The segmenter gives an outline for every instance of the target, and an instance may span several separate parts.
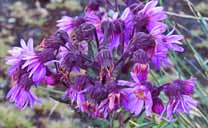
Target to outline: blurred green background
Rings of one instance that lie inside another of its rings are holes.
[[[64,15],[74,16],[82,13],[86,0],[7,0],[0,0],[0,82],[0,128],[76,128],[106,127],[101,120],[92,120],[75,113],[72,109],[65,104],[56,101],[50,97],[50,93],[46,90],[40,89],[35,90],[37,94],[41,99],[44,105],[35,107],[33,111],[29,108],[23,111],[16,109],[14,105],[9,103],[5,100],[5,96],[12,84],[7,76],[7,67],[4,63],[4,58],[7,54],[7,50],[14,46],[18,46],[20,38],[27,39],[32,36],[37,44],[45,37],[56,31],[56,21]],[[185,52],[180,54],[172,52],[169,57],[175,67],[170,69],[165,68],[157,72],[151,71],[150,79],[159,85],[178,78],[184,79],[194,75],[198,80],[196,93],[193,97],[199,101],[198,109],[192,111],[189,116],[183,115],[181,114],[176,122],[172,123],[165,121],[158,121],[158,116],[154,114],[152,123],[142,116],[139,118],[134,118],[127,123],[125,127],[128,128],[134,127],[155,128],[208,128],[208,49],[208,17],[208,0],[159,0],[161,5],[165,8],[169,17],[165,22],[172,28],[176,28],[176,32],[185,36],[184,43]],[[114,123],[114,127],[118,127],[116,120]]]

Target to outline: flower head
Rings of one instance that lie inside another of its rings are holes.
[[[136,74],[132,72],[131,73],[132,79],[136,82],[132,82],[120,80],[118,82],[119,85],[127,86],[131,87],[129,88],[123,89],[124,94],[125,92],[126,98],[123,99],[122,103],[124,107],[125,108],[130,111],[130,112],[135,114],[138,115],[142,112],[143,108],[144,107],[145,107],[145,111],[147,116],[150,116],[152,109],[152,105],[153,105],[151,93],[149,89],[140,83],[140,82]]]
[[[10,102],[14,102],[18,108],[23,109],[28,106],[31,106],[29,107],[33,108],[35,102],[39,103],[39,104],[41,103],[39,99],[30,91],[31,85],[32,87],[33,82],[29,77],[28,79],[28,74],[26,73],[27,74],[22,74],[19,80],[20,81],[17,81],[16,85],[12,87],[10,91],[8,92],[7,97],[8,98]]]
[[[184,37],[181,35],[172,35],[172,32],[171,32],[167,35],[162,37],[162,43],[164,43],[164,44],[168,49],[179,52],[183,52],[184,50],[184,48],[179,45],[181,45],[183,44],[179,41],[182,40]]]
[[[110,93],[106,99],[101,102],[97,109],[97,116],[98,116],[102,117],[107,118],[107,117],[109,114],[110,113],[114,110],[120,107],[121,103],[121,101],[123,94],[119,92],[117,93],[113,93],[115,92],[111,93]]]
[[[26,44],[24,40],[22,38],[20,42],[21,46],[22,47],[15,47],[11,50],[8,51],[11,56],[6,57],[6,64],[11,65],[10,69],[9,70],[9,74],[12,76],[17,69],[22,65],[24,56],[26,54],[30,54],[34,51],[33,48],[33,40],[31,39],[29,39],[27,45]]]
[[[188,113],[189,113],[190,109],[196,107],[197,103],[194,99],[192,99],[190,95],[192,95],[194,91],[195,81],[197,79],[192,78],[188,80],[176,80],[171,83],[164,86],[164,90],[166,95],[168,96],[169,100],[167,107],[167,118],[170,119],[172,118],[172,114],[179,112]]]
[[[162,7],[157,7],[155,6],[159,3],[158,2],[154,0],[149,2],[148,2],[143,9],[138,12],[137,17],[138,19],[137,20],[138,26],[137,24],[137,29],[139,29],[139,31],[143,31],[142,29],[144,28],[148,30],[150,32],[153,27],[154,29],[154,27],[159,25],[162,26],[167,26],[161,22],[159,22],[167,18],[166,13],[164,12]]]
[[[82,112],[86,111],[85,106],[85,101],[86,103],[84,95],[85,91],[86,93],[85,85],[86,87],[89,83],[88,77],[84,75],[79,75],[81,76],[77,76],[74,81],[72,85],[71,83],[71,85],[67,90],[65,96],[65,98],[70,98],[71,100],[71,104],[76,103],[76,104],[80,110]]]
[[[153,102],[152,104],[152,99],[150,91],[145,87],[141,85],[139,86],[138,86],[131,88],[122,90],[126,93],[126,98],[124,99],[122,103],[125,109],[129,110],[130,112],[135,114],[138,115],[142,112],[143,109],[145,109],[146,115],[149,116],[151,115],[152,108]]]

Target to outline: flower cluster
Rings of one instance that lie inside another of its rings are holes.
[[[40,103],[40,99],[33,94],[29,89],[34,85],[37,87],[44,84],[48,85],[59,86],[63,84],[66,90],[64,97],[66,99],[70,99],[70,105],[80,111],[88,114],[93,117],[108,118],[111,113],[119,109],[125,110],[133,114],[138,115],[145,112],[148,117],[153,113],[161,115],[166,115],[167,119],[172,119],[173,114],[180,112],[189,113],[190,109],[196,106],[196,101],[190,97],[194,93],[195,83],[196,79],[192,78],[185,80],[178,80],[162,85],[156,85],[147,79],[150,70],[158,70],[162,67],[171,65],[168,59],[168,54],[170,50],[178,52],[184,52],[180,41],[184,37],[180,35],[174,35],[173,31],[167,34],[168,26],[163,22],[167,17],[162,7],[157,6],[158,2],[153,0],[146,3],[135,0],[124,0],[122,5],[118,4],[116,0],[115,5],[107,0],[89,0],[89,3],[85,9],[84,15],[75,17],[63,16],[57,23],[58,31],[42,41],[37,49],[33,49],[33,40],[29,39],[27,43],[23,40],[20,41],[21,47],[15,47],[8,52],[12,55],[6,58],[7,64],[11,65],[9,73],[15,84],[9,92],[7,98],[21,109],[29,106],[33,107],[35,102]],[[167,103],[160,98],[160,92],[164,92],[168,99]],[[121,14],[119,8],[124,8]]]

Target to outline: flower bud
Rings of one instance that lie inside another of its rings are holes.
[[[53,35],[48,38],[43,40],[40,45],[41,47],[46,48],[52,48],[57,49],[61,46],[65,45],[67,41],[68,42],[69,42],[69,38],[67,32],[61,30],[57,32]]]
[[[60,76],[58,75],[48,75],[50,76],[46,76],[45,79],[45,83],[48,85],[54,85],[58,83],[60,79]]]
[[[93,39],[95,32],[96,29],[94,25],[85,23],[81,24],[77,29],[73,30],[75,31],[71,34],[73,41],[77,42],[75,41],[81,41],[85,40],[89,41]]]
[[[133,55],[132,61],[136,63],[145,64],[149,63],[150,59],[151,59],[149,55],[148,57],[148,55],[144,50],[140,49],[136,51],[135,51]]]
[[[131,51],[135,51],[139,49],[141,49],[145,51],[147,51],[147,53],[152,54],[152,52],[154,49],[156,44],[155,41],[151,35],[143,32],[138,32],[134,37],[132,42]]]
[[[136,63],[133,67],[132,72],[136,74],[136,75],[140,81],[145,81],[147,78],[147,76],[149,72],[149,65],[148,64],[144,64]]]
[[[106,68],[113,67],[113,60],[111,52],[107,49],[102,49],[98,54],[96,57],[96,61],[100,64],[102,68]]]
[[[39,60],[43,63],[50,61],[55,59],[54,50],[53,48],[47,48],[37,53],[37,55],[39,58]]]
[[[157,97],[155,98],[153,98],[153,102],[152,111],[155,113],[160,115],[163,111],[164,110],[164,106],[161,99]]]

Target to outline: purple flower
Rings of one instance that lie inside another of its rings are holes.
[[[65,98],[70,98],[71,100],[71,104],[76,103],[76,104],[80,110],[82,112],[86,111],[85,102],[86,102],[85,99],[84,93],[85,93],[87,89],[85,89],[89,83],[88,77],[84,75],[80,75],[76,77],[73,84],[71,84],[69,88],[67,90],[65,96]]]
[[[40,101],[30,90],[32,85],[42,84],[51,85],[56,85],[63,84],[66,88],[64,98],[69,98],[73,107],[78,108],[79,112],[84,112],[93,117],[99,117],[109,119],[114,111],[117,112],[124,109],[136,115],[141,115],[144,111],[148,117],[153,112],[162,115],[165,111],[168,119],[171,119],[173,114],[177,114],[179,112],[188,113],[192,107],[196,107],[196,101],[190,97],[194,93],[195,87],[195,79],[183,80],[176,80],[170,83],[165,84],[161,86],[156,86],[148,80],[148,76],[152,63],[157,70],[162,66],[172,66],[168,59],[168,54],[170,50],[180,52],[184,51],[180,42],[184,37],[180,35],[174,35],[172,30],[169,34],[165,34],[168,26],[162,21],[168,17],[162,7],[157,7],[157,0],[151,0],[147,2],[136,0],[123,0],[122,6],[118,0],[113,1],[105,0],[89,0],[89,4],[85,9],[83,15],[74,17],[63,16],[57,23],[59,30],[52,35],[42,41],[39,48],[36,51],[33,46],[33,40],[29,39],[27,43],[21,39],[21,47],[16,47],[8,52],[12,55],[6,58],[6,63],[11,66],[9,70],[9,74],[15,82],[15,86],[8,93],[7,98],[16,104],[18,108],[24,108],[27,106],[33,107],[35,102],[40,103]],[[160,97],[162,90],[168,98],[168,102],[165,108],[163,101]]]
[[[130,44],[131,37],[133,36],[135,29],[136,25],[135,27],[136,23],[139,24],[141,24],[141,22],[136,22],[138,18],[137,16],[136,18],[137,13],[144,8],[144,6],[141,2],[133,0],[129,0],[125,1],[127,5],[128,3],[130,6],[125,8],[125,9],[122,14],[121,13],[120,20],[122,20],[124,22],[125,28],[125,48],[128,46],[126,46],[129,42]]]
[[[143,86],[141,85],[140,85],[132,88],[127,89],[123,89],[124,93],[126,93],[126,97],[127,98],[123,99],[122,103],[125,109],[126,109],[132,113],[136,113],[134,114],[139,115],[145,107],[145,112],[147,116],[150,116],[152,111],[152,104],[153,106],[151,94],[149,90]]]
[[[161,43],[161,39],[165,36],[162,34],[166,31],[166,27],[160,25],[158,26],[157,26],[153,28],[152,28],[150,33],[152,37],[155,41],[156,45],[154,51],[154,55],[152,57],[152,61],[156,69],[160,69],[161,66],[171,66],[171,64],[168,59],[168,54],[169,52],[167,47],[168,47],[167,45],[169,44],[162,42]]]
[[[93,40],[94,38],[95,40],[96,27],[92,24],[86,23],[84,23],[74,29],[73,34],[70,34],[75,37],[72,37],[72,39],[74,42],[89,41],[89,42]]]
[[[100,40],[103,38],[103,34],[101,29],[101,25],[103,20],[105,16],[101,15],[103,14],[98,14],[94,12],[86,12],[85,14],[85,18],[87,23],[92,24],[95,26],[98,38]]]
[[[31,106],[29,107],[33,108],[35,102],[39,103],[40,105],[41,101],[30,91],[31,86],[33,83],[33,82],[29,77],[28,79],[28,74],[23,74],[20,79],[21,80],[17,81],[16,85],[12,87],[10,91],[8,92],[7,97],[8,98],[10,102],[14,102],[19,109],[23,109],[28,106]]]
[[[124,38],[125,33],[124,35],[125,27],[124,22],[122,20],[118,19],[117,19],[113,21],[112,30],[113,28],[112,42],[110,46],[111,49],[116,48],[121,44],[122,44],[122,38]]]
[[[145,112],[147,116],[150,116],[152,111],[152,107],[153,103],[151,93],[144,85],[141,85],[139,80],[136,74],[135,74],[131,72],[131,75],[133,79],[135,82],[132,82],[121,80],[118,81],[118,85],[129,86],[130,88],[123,89],[124,94],[126,95],[125,98],[122,99],[122,103],[125,109],[126,109],[132,113],[136,113],[134,114],[139,115],[145,107]]]
[[[149,29],[151,30],[150,33],[151,35],[154,39],[156,44],[153,57],[152,58],[153,63],[156,69],[158,69],[162,66],[171,66],[171,64],[168,58],[169,49],[172,50],[180,52],[183,52],[184,49],[180,46],[179,45],[183,44],[180,42],[179,41],[184,38],[183,37],[182,35],[170,35],[174,32],[173,31],[166,35],[162,34],[166,31],[166,27],[162,25],[158,25],[153,28]]]
[[[123,94],[118,92],[119,93],[112,92],[114,93],[111,93],[109,94],[107,99],[103,100],[98,107],[97,112],[97,116],[101,116],[102,117],[107,118],[108,114],[119,107],[121,103],[121,100],[123,96]]]
[[[85,22],[85,19],[81,17],[77,17],[73,18],[68,16],[64,16],[59,20],[57,22],[57,27],[59,27],[59,30],[63,30],[69,33],[70,34],[74,28],[78,27],[80,25]]]
[[[67,97],[71,99],[71,103],[74,104],[72,103],[76,103],[81,112],[84,112],[85,110],[85,98],[83,93],[85,92],[83,91],[78,91],[74,89],[70,88],[66,91],[65,98]]]
[[[195,100],[190,96],[186,95],[182,95],[182,96],[176,99],[171,100],[169,101],[166,109],[167,109],[167,118],[171,120],[172,118],[172,114],[179,112],[186,113],[187,115],[190,111],[190,109],[192,109],[196,107],[197,105],[197,101]]]
[[[197,104],[197,102],[189,95],[192,95],[194,92],[195,83],[196,79],[192,78],[188,80],[176,80],[171,83],[164,85],[164,90],[166,95],[168,96],[169,100],[166,110],[167,112],[167,117],[168,119],[172,119],[172,114],[179,112],[188,113],[189,113],[191,108],[195,108]]]
[[[58,57],[61,68],[62,66],[65,70],[70,71],[78,71],[78,72],[80,71],[80,67],[79,67],[82,63],[83,65],[83,61],[82,54],[84,54],[86,51],[86,47],[84,46],[83,45],[82,50],[80,47],[80,52],[77,51],[74,47],[70,47],[71,45],[69,47],[69,44],[64,47],[60,47],[59,52],[57,57]],[[82,52],[84,53],[81,53]]]
[[[27,45],[26,45],[24,40],[22,38],[20,42],[21,46],[22,47],[15,47],[11,50],[7,51],[12,55],[7,57],[6,58],[6,64],[11,65],[10,69],[9,70],[9,74],[10,76],[14,74],[14,73],[17,69],[18,68],[20,67],[23,62],[24,55],[27,54],[31,54],[29,53],[33,52],[33,43],[32,39],[29,39]]]
[[[167,55],[168,57],[168,49],[160,45],[158,45],[155,50],[154,56],[152,57],[152,61],[154,65],[154,66],[156,69],[160,69],[161,66],[171,66],[172,65],[170,61],[169,62]]]
[[[156,7],[156,6],[158,3],[158,1],[154,0],[149,2],[148,2],[143,9],[138,12],[138,15],[137,15],[140,20],[137,21],[139,21],[138,24],[140,27],[139,26],[140,30],[143,26],[140,25],[144,25],[149,32],[152,31],[150,30],[156,26],[168,26],[163,23],[159,21],[161,21],[167,18],[166,13],[164,12],[162,7]]]
[[[184,48],[179,45],[181,45],[183,44],[179,41],[182,40],[184,37],[181,35],[172,35],[173,31],[171,32],[167,35],[162,37],[162,44],[163,42],[165,46],[171,50],[179,52],[183,52],[184,50]]]
[[[16,47],[12,49],[14,50],[9,51],[12,56],[6,58],[8,64],[13,66],[10,69],[10,74],[13,74],[16,69],[17,69],[20,65],[22,69],[28,68],[26,70],[30,72],[29,77],[32,77],[34,82],[39,83],[43,80],[46,74],[46,68],[44,64],[48,63],[54,59],[53,52],[54,52],[53,49],[46,49],[40,52],[35,52],[34,50],[33,43],[33,39],[29,39],[27,43],[23,40],[21,40],[21,47]]]

